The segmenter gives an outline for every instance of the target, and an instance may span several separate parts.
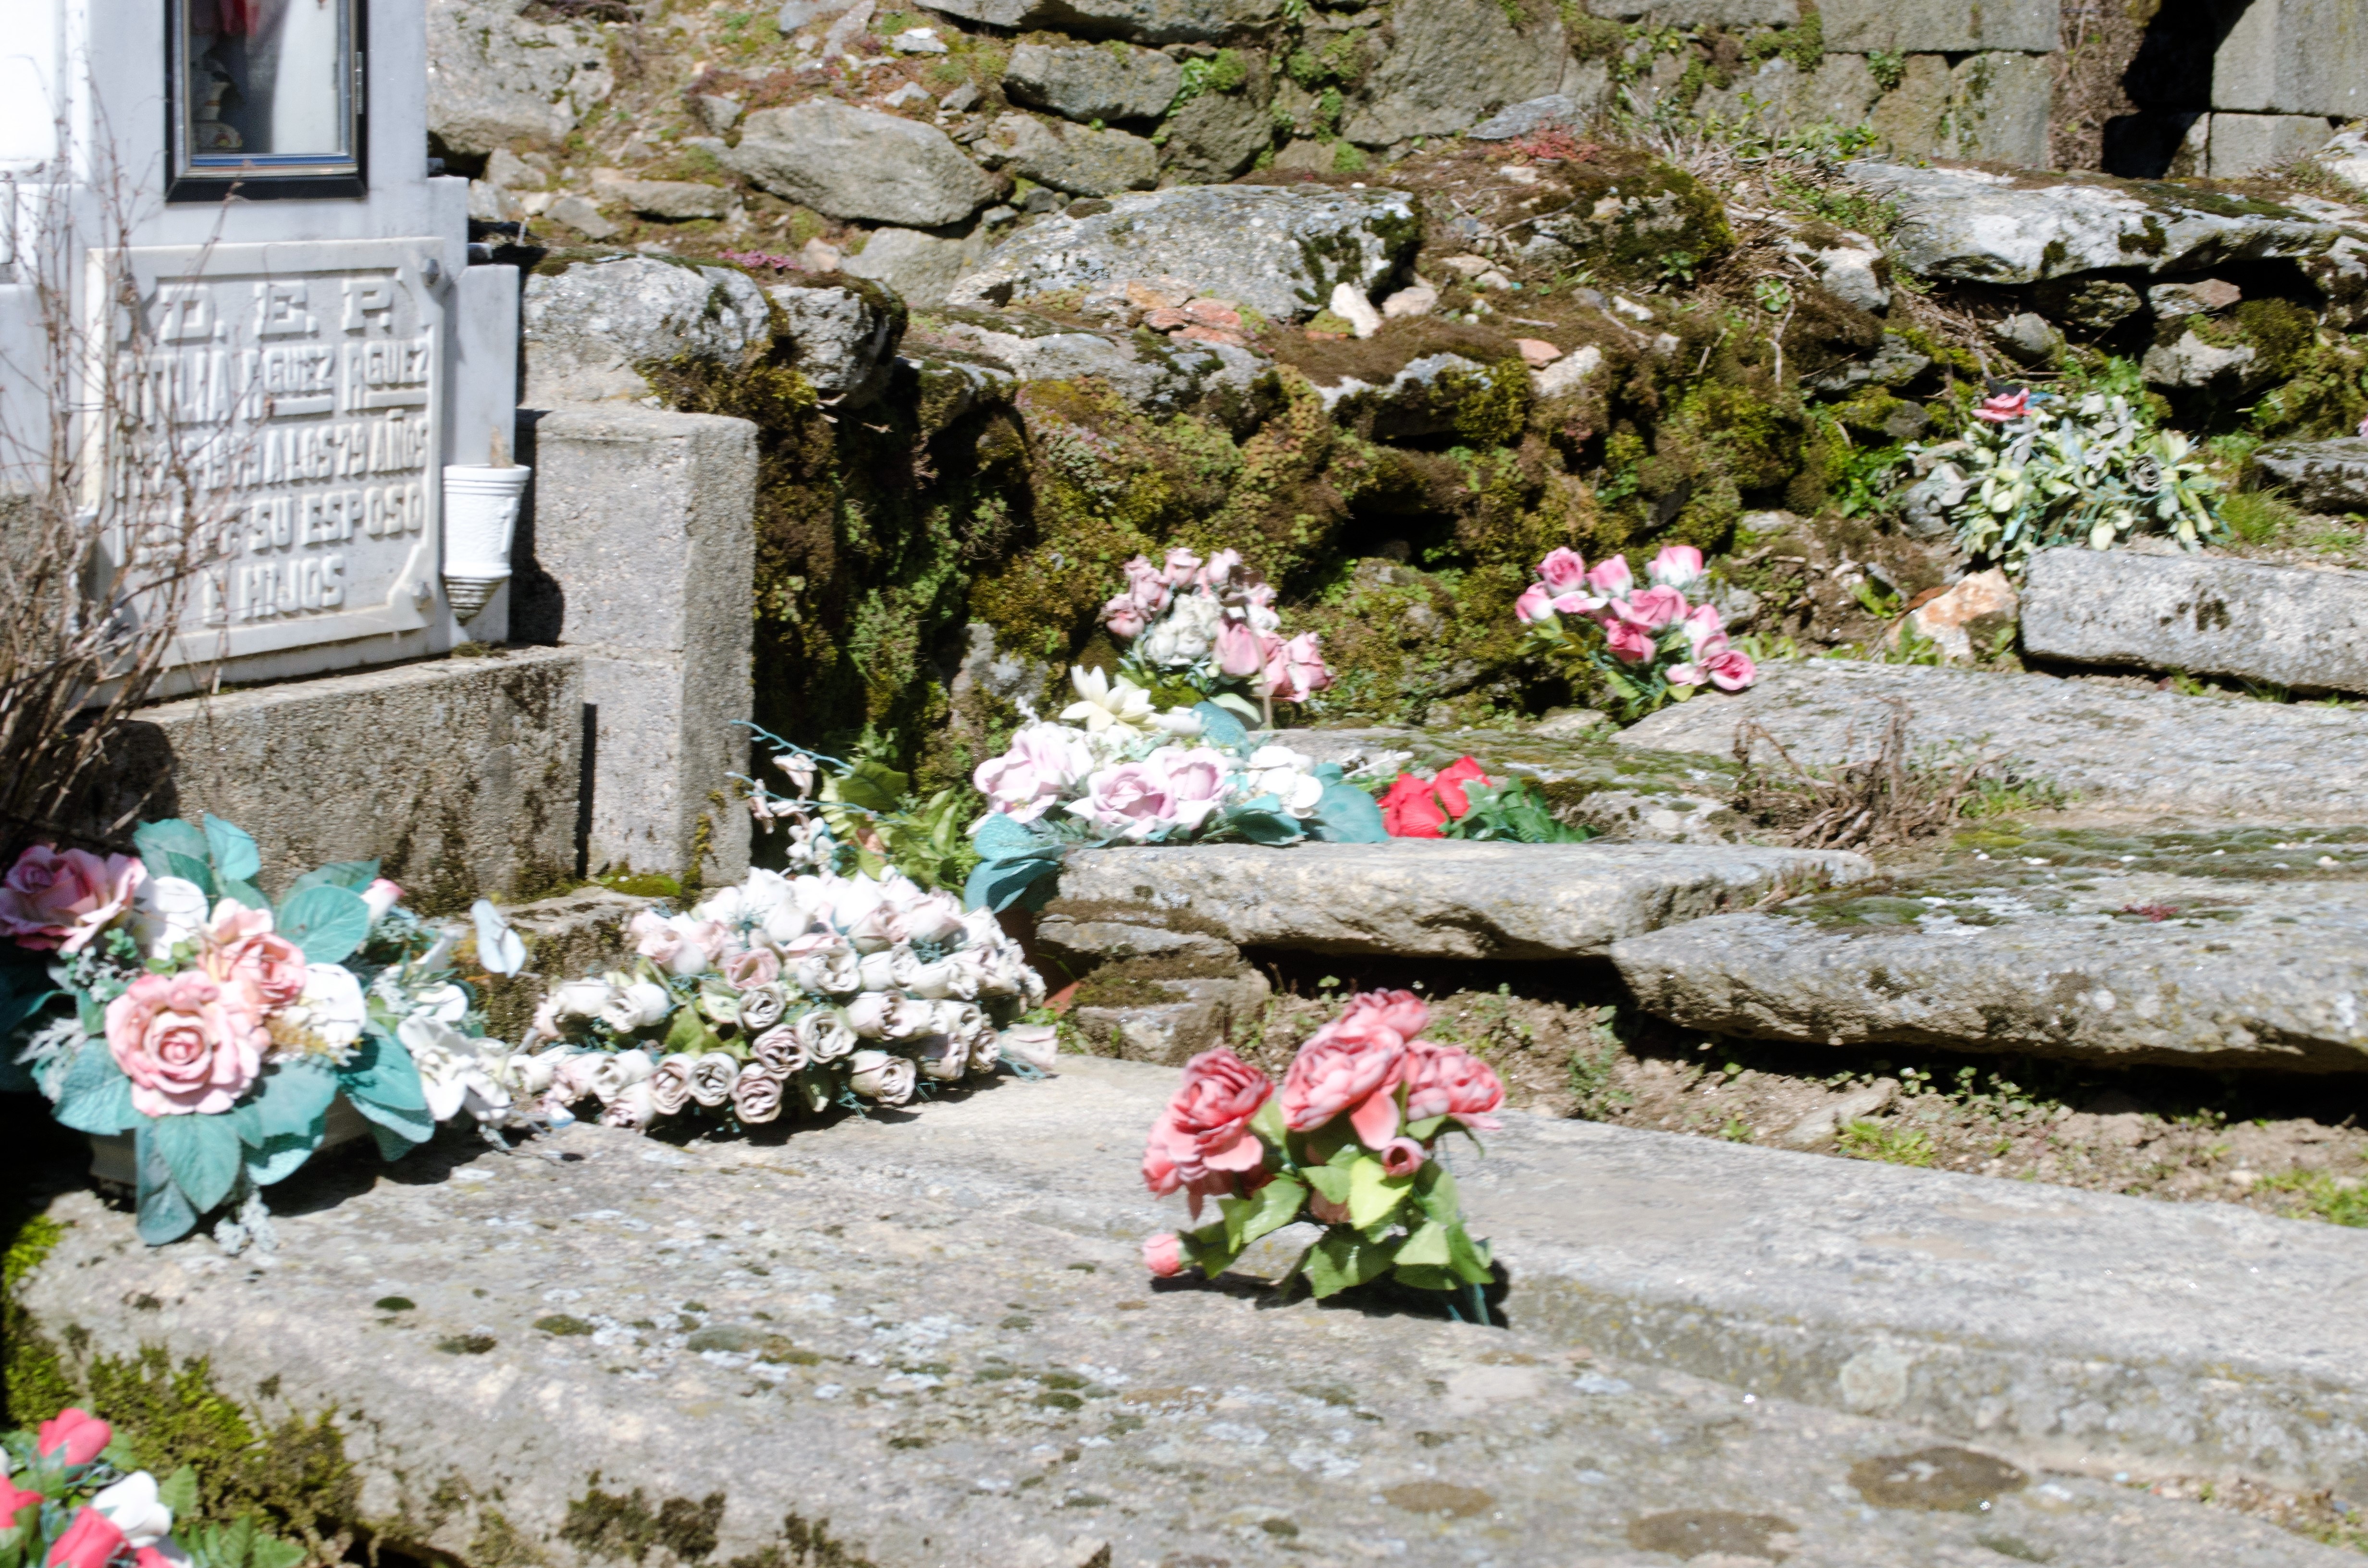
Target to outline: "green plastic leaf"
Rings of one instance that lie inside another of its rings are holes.
[[[256,1531],[245,1568],[296,1568],[306,1560],[308,1553],[302,1545],[268,1533]]]
[[[1271,1144],[1280,1146],[1286,1142],[1289,1131],[1283,1118],[1280,1096],[1269,1094],[1251,1119],[1250,1129]]]
[[[1349,785],[1338,783],[1327,785],[1318,801],[1315,814],[1308,820],[1307,828],[1313,837],[1324,842],[1386,842],[1389,837],[1378,803],[1362,790]]]
[[[1256,845],[1279,846],[1296,842],[1307,835],[1300,821],[1280,809],[1280,801],[1272,794],[1227,809],[1221,819],[1224,824]]]
[[[309,1160],[323,1140],[317,1130],[310,1135],[290,1135],[244,1145],[245,1166],[250,1184],[257,1187],[270,1187],[292,1175]]]
[[[269,900],[253,882],[242,881],[227,881],[221,885],[221,897],[239,902],[242,906],[251,909],[267,910],[271,907]]]
[[[910,786],[909,776],[871,759],[856,761],[848,771],[825,781],[820,797],[825,801],[844,803],[870,811],[887,812],[894,810]]]
[[[1248,1199],[1221,1199],[1221,1205],[1233,1205],[1226,1210],[1229,1226],[1238,1215],[1237,1240],[1244,1246],[1297,1220],[1308,1190],[1304,1185],[1290,1178],[1279,1176],[1271,1180]]]
[[[375,1108],[427,1116],[424,1088],[409,1052],[373,1028],[366,1031],[354,1054],[336,1073],[339,1086],[366,1116]]]
[[[1016,904],[1040,909],[1056,889],[1061,862],[1055,858],[1031,856],[1020,858],[983,860],[971,873],[964,886],[964,902],[971,907],[982,907],[998,913]]]
[[[370,1118],[370,1131],[382,1160],[391,1162],[402,1158],[415,1148],[427,1142],[433,1135],[433,1120],[426,1122],[424,1127],[381,1119],[367,1108],[359,1107]]]
[[[1448,1227],[1434,1221],[1421,1225],[1399,1245],[1395,1257],[1395,1264],[1402,1272],[1407,1266],[1419,1265],[1445,1267],[1450,1264],[1452,1256]]]
[[[250,1142],[257,1142],[291,1136],[311,1135],[317,1141],[320,1125],[338,1090],[335,1071],[324,1063],[302,1060],[277,1066],[261,1077],[257,1093],[240,1109],[248,1112],[257,1136]]]
[[[1315,1298],[1322,1299],[1378,1278],[1391,1267],[1395,1248],[1389,1244],[1370,1241],[1350,1231],[1336,1227],[1311,1248],[1304,1262],[1304,1272]]]
[[[205,834],[195,824],[176,818],[140,824],[132,838],[151,876],[181,875],[185,873],[169,869],[165,857],[177,854],[202,866],[209,864],[211,853]]]
[[[80,1048],[64,1078],[53,1113],[61,1123],[78,1131],[103,1136],[120,1134],[131,1126],[134,1119],[131,1099],[131,1085],[103,1041],[88,1040]]]
[[[297,945],[311,963],[337,963],[351,954],[367,937],[370,922],[369,906],[350,889],[318,883],[290,897],[277,913],[277,932]]]
[[[1201,721],[1203,740],[1216,748],[1236,752],[1247,744],[1248,733],[1242,720],[1227,708],[1213,701],[1203,700],[1193,705],[1191,711]]]
[[[1389,1219],[1407,1195],[1412,1183],[1410,1177],[1387,1177],[1378,1158],[1367,1157],[1359,1160],[1349,1167],[1349,1189],[1347,1202],[1349,1211],[1349,1223],[1360,1229],[1369,1229]]]
[[[1464,1282],[1452,1270],[1442,1267],[1416,1264],[1410,1265],[1401,1263],[1395,1266],[1392,1272],[1395,1279],[1410,1289],[1437,1291],[1452,1291],[1460,1290]]]
[[[1494,1272],[1488,1248],[1485,1243],[1475,1243],[1458,1221],[1446,1227],[1451,1249],[1451,1267],[1466,1283],[1486,1284],[1494,1281]]]
[[[1432,1220],[1450,1224],[1460,1223],[1459,1198],[1455,1179],[1441,1163],[1432,1159],[1424,1167],[1425,1178],[1417,1182],[1417,1198],[1422,1211]]]
[[[199,1501],[198,1476],[194,1466],[184,1465],[158,1483],[158,1500],[177,1517],[187,1517],[196,1512]]]
[[[175,1184],[165,1155],[153,1135],[154,1120],[142,1117],[135,1131],[135,1167],[137,1175],[137,1233],[147,1244],[162,1245],[188,1233],[197,1223],[198,1212]]]
[[[160,874],[176,877],[195,884],[210,901],[221,896],[211,867],[207,861],[175,851],[167,851],[162,856],[167,869]]]
[[[1329,1202],[1336,1205],[1347,1204],[1349,1198],[1351,1176],[1348,1169],[1328,1165],[1317,1165],[1305,1168],[1303,1173],[1309,1184]]]
[[[714,1038],[696,1007],[686,1004],[675,1013],[665,1039],[663,1050],[666,1054],[687,1053],[700,1053],[712,1048]]]
[[[233,1188],[242,1165],[242,1146],[235,1125],[225,1116],[188,1113],[152,1119],[151,1142],[162,1153],[174,1183],[193,1208],[201,1213],[218,1206]]]
[[[299,877],[288,888],[288,897],[317,884],[343,887],[359,893],[379,876],[381,863],[378,859],[333,863],[320,867]]]
[[[259,874],[261,861],[259,852],[252,836],[230,823],[208,813],[203,819],[204,834],[212,864],[224,881],[249,881]]]

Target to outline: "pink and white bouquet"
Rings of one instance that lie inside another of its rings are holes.
[[[1182,1085],[1149,1134],[1142,1168],[1146,1186],[1157,1197],[1184,1191],[1194,1221],[1213,1199],[1218,1217],[1195,1230],[1153,1236],[1143,1247],[1145,1264],[1154,1275],[1175,1276],[1192,1267],[1214,1279],[1254,1241],[1303,1219],[1325,1226],[1283,1282],[1304,1278],[1319,1299],[1385,1277],[1408,1289],[1447,1294],[1451,1312],[1488,1321],[1482,1288],[1494,1278],[1488,1248],[1468,1236],[1440,1144],[1449,1131],[1494,1131],[1504,1091],[1493,1069],[1468,1051],[1418,1038],[1429,1021],[1428,1006],[1410,991],[1359,994],[1301,1046],[1281,1088],[1226,1048],[1204,1052],[1186,1064]]]
[[[563,983],[545,995],[525,1042],[524,1084],[541,1117],[564,1123],[592,1100],[604,1125],[643,1130],[663,1119],[688,1116],[738,1131],[838,1107],[899,1106],[1009,1066],[1030,1075],[1050,1068],[1056,1048],[1053,1026],[1020,1020],[1044,1002],[1044,983],[988,911],[966,909],[951,893],[927,891],[897,872],[789,876],[762,869],[676,915],[655,905],[632,917],[633,967]]]
[[[377,875],[377,861],[335,863],[296,878],[275,903],[254,883],[262,861],[253,839],[232,824],[211,818],[144,824],[136,833],[137,857],[37,845],[23,852],[0,887],[0,1078],[29,1079],[65,1125],[100,1139],[131,1135],[142,1237],[157,1244],[188,1233],[205,1213],[237,1202],[242,1215],[216,1238],[240,1245],[264,1215],[258,1190],[290,1176],[324,1144],[331,1107],[341,1100],[365,1120],[389,1159],[421,1142],[465,1107],[484,1119],[507,1113],[507,1096],[481,1062],[500,1054],[451,959],[461,932],[434,930],[400,905],[401,889]],[[516,970],[524,953],[491,905],[479,903],[479,961],[504,973]]]
[[[1707,686],[1732,693],[1757,682],[1754,661],[1728,642],[1718,608],[1708,601],[1690,602],[1686,595],[1700,592],[1706,580],[1702,554],[1691,546],[1665,546],[1647,568],[1648,586],[1637,586],[1624,557],[1613,555],[1590,569],[1576,551],[1556,548],[1538,564],[1538,578],[1516,599],[1515,616],[1530,629],[1530,649],[1556,665],[1577,684],[1606,688],[1625,719],[1637,719],[1672,701],[1684,701]]]
[[[0,1568],[295,1568],[308,1556],[303,1548],[257,1528],[251,1517],[231,1527],[185,1525],[199,1502],[199,1476],[187,1465],[160,1480],[143,1469],[108,1423],[71,1405],[29,1431],[0,1433]]]
[[[1127,649],[1123,665],[1146,690],[1189,687],[1193,694],[1270,727],[1275,701],[1302,703],[1334,682],[1315,632],[1282,637],[1273,588],[1243,565],[1239,551],[1224,548],[1205,558],[1181,548],[1169,550],[1162,565],[1138,555],[1123,566],[1129,586],[1101,607],[1103,624]]]

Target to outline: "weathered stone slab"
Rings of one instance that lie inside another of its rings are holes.
[[[1055,29],[1079,36],[1127,39],[1148,44],[1211,41],[1270,22],[1281,13],[1281,0],[952,0],[933,9],[996,28]]]
[[[527,404],[636,403],[652,393],[642,370],[651,365],[690,358],[736,371],[764,353],[772,340],[765,295],[745,273],[721,267],[700,267],[651,256],[609,255],[532,272],[525,283],[521,309]]]
[[[1894,237],[1896,260],[1921,276],[2000,284],[2022,284],[2099,270],[2170,274],[2205,271],[2232,260],[2316,257],[2334,245],[2343,231],[2333,222],[2276,204],[2163,182],[2128,181],[2094,174],[2006,175],[1968,168],[1920,168],[1862,160],[1844,165],[1848,177],[1894,201],[1902,217]]]
[[[1392,44],[1364,87],[1363,101],[1343,120],[1342,132],[1350,142],[1384,145],[1417,136],[1458,134],[1505,107],[1554,95],[1560,85],[1566,49],[1560,16],[1550,6],[1528,13],[1486,0],[1403,0],[1391,10]]]
[[[1386,843],[1101,848],[1073,853],[1061,872],[1061,894],[1046,910],[1072,920],[1164,926],[1216,937],[1237,945],[1314,952],[1461,959],[1535,960],[1601,955],[1619,937],[1757,902],[1780,887],[1856,881],[1873,872],[1864,858],[1847,853],[1734,846],[1603,842],[1555,846],[1398,840]]]
[[[427,6],[429,134],[439,153],[483,156],[516,140],[558,142],[574,130],[585,111],[607,97],[615,85],[596,29],[570,20],[538,21],[526,18],[527,0],[430,0]]]
[[[2350,119],[2368,111],[2368,17],[2347,0],[2257,0],[2235,13],[2214,57],[2211,100],[2215,108]]]
[[[2122,858],[2038,839],[1877,896],[1812,896],[1769,913],[1721,916],[1616,943],[1612,959],[1643,1006],[1690,1029],[1837,1045],[1903,1044],[1975,1051],[2021,1051],[2110,1062],[2358,1073],[2368,1060],[2368,849],[2356,830],[2327,836],[2294,829],[2297,839],[2217,860],[2189,835],[2177,848],[2123,839],[2148,866],[2122,866]],[[2242,870],[2274,855],[2281,881],[2166,871]]]
[[[2303,506],[2331,513],[2368,509],[2368,437],[2350,437],[2310,442],[2276,442],[2255,450],[2251,461],[2272,481],[2291,488]]]
[[[2058,47],[2058,6],[2045,0],[1992,0],[1975,6],[1958,0],[1825,0],[1818,7],[1827,49],[1839,52],[1964,53],[1996,50],[2047,54]]]
[[[1666,710],[1621,733],[1621,745],[1731,756],[1736,724],[1748,719],[1763,724],[1804,765],[1827,766],[1873,754],[1890,714],[1885,698],[1907,702],[1912,746],[1962,745],[2067,789],[2089,804],[2142,803],[2177,811],[2263,813],[2290,820],[2340,821],[2368,814],[2368,717],[2352,710],[2203,697],[2008,673],[1827,660],[1765,665],[1759,685],[1732,698],[1706,698]]]
[[[2299,568],[2186,553],[2157,555],[2070,548],[2041,551],[2029,563],[2021,604],[2021,640],[2029,653],[2077,663],[2234,676],[2309,691],[2368,691],[2368,575],[2346,571]]]
[[[927,228],[963,222],[993,198],[994,185],[946,134],[931,125],[818,97],[794,106],[760,110],[746,117],[740,142],[722,156],[728,166],[771,192],[831,216]]]
[[[1336,284],[1344,279],[1368,290],[1387,276],[1418,238],[1420,220],[1408,196],[1395,191],[1244,186],[1184,187],[1120,195],[1083,217],[1047,216],[996,248],[985,268],[961,282],[949,298],[953,305],[996,308],[1063,290],[1092,290],[1133,278],[1181,277],[1201,295],[1229,299],[1276,320],[1299,321],[1323,308]]]
[[[461,1558],[474,1541],[530,1540],[560,1568],[606,1561],[592,1491],[708,1519],[720,1562],[827,1534],[851,1561],[893,1568],[1266,1562],[1281,1540],[1308,1560],[1445,1565],[1520,1560],[1634,1568],[1697,1553],[1656,1515],[1697,1509],[1744,1554],[1853,1568],[2012,1557],[2127,1568],[2203,1562],[2267,1568],[2351,1561],[2260,1522],[2061,1472],[1977,1500],[1883,1495],[1881,1463],[1955,1437],[2017,1460],[2094,1470],[2230,1468],[2357,1492],[2363,1374],[2345,1286],[2368,1267],[2368,1235],[2209,1206],[2171,1206],[1510,1114],[1485,1160],[1457,1160],[1468,1210],[1510,1269],[1509,1331],[1258,1301],[1144,1279],[1133,1244],[1174,1215],[1141,1192],[1138,1137],[1175,1084],[1172,1071],[1080,1060],[1047,1085],[1004,1085],[889,1124],[848,1121],[774,1145],[664,1146],[592,1126],[570,1130],[540,1160],[447,1139],[386,1180],[362,1159],[322,1165],[279,1188],[280,1250],[265,1269],[198,1241],[151,1253],[131,1241],[130,1217],[76,1193],[51,1206],[71,1226],[21,1292],[34,1325],[69,1356],[202,1355],[232,1398],[306,1415],[335,1407],[378,1538]]]
[[[380,858],[384,874],[404,886],[412,907],[440,914],[466,908],[476,896],[531,896],[574,876],[585,676],[582,656],[570,649],[511,648],[476,657],[459,657],[173,701],[141,710],[122,746],[119,767],[83,814],[95,834],[161,778],[142,814],[150,818],[212,812],[249,831],[265,855],[259,885],[276,894],[296,876],[331,861]]]
[[[1078,121],[1155,119],[1164,114],[1181,85],[1182,65],[1157,51],[1122,45],[1054,47],[1041,43],[1022,43],[1014,50],[1003,80],[1006,92],[1019,102],[1047,109]]]

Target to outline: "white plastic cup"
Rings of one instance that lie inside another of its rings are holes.
[[[450,465],[443,470],[444,581],[449,601],[460,620],[471,619],[511,574],[511,550],[522,494],[533,470],[527,466]]]

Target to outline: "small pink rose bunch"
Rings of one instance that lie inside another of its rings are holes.
[[[1992,424],[2009,424],[2026,418],[2031,415],[2031,393],[2027,388],[2018,387],[1990,394],[1974,412],[1975,418]]]
[[[1300,1047],[1278,1095],[1265,1075],[1224,1048],[1202,1053],[1187,1064],[1183,1084],[1152,1131],[1143,1161],[1145,1183],[1156,1196],[1185,1191],[1196,1222],[1204,1199],[1216,1199],[1219,1216],[1195,1231],[1156,1236],[1144,1245],[1144,1264],[1155,1276],[1175,1276],[1190,1266],[1214,1278],[1253,1241],[1304,1217],[1328,1227],[1292,1270],[1320,1297],[1386,1276],[1413,1290],[1448,1293],[1477,1314],[1487,1309],[1474,1292],[1494,1276],[1486,1249],[1465,1233],[1452,1176],[1438,1158],[1438,1142],[1447,1131],[1493,1131],[1504,1089],[1491,1067],[1466,1051],[1419,1038],[1430,1019],[1427,1004],[1410,991],[1358,994]]]
[[[1514,616],[1531,630],[1532,649],[1565,665],[1576,678],[1606,687],[1629,718],[1640,717],[1672,700],[1684,700],[1704,686],[1735,692],[1756,683],[1757,667],[1748,655],[1731,646],[1715,605],[1688,601],[1707,577],[1702,552],[1690,545],[1665,546],[1647,568],[1647,585],[1638,587],[1623,556],[1611,556],[1589,570],[1578,553],[1564,548],[1552,551],[1538,564],[1538,578],[1515,600]]]
[[[1237,550],[1222,549],[1204,558],[1178,547],[1158,565],[1140,554],[1124,564],[1127,587],[1102,606],[1102,622],[1114,637],[1131,645],[1128,661],[1143,668],[1145,686],[1160,685],[1180,675],[1214,695],[1227,688],[1263,701],[1304,702],[1334,683],[1315,632],[1283,637],[1272,587],[1246,567]]]

